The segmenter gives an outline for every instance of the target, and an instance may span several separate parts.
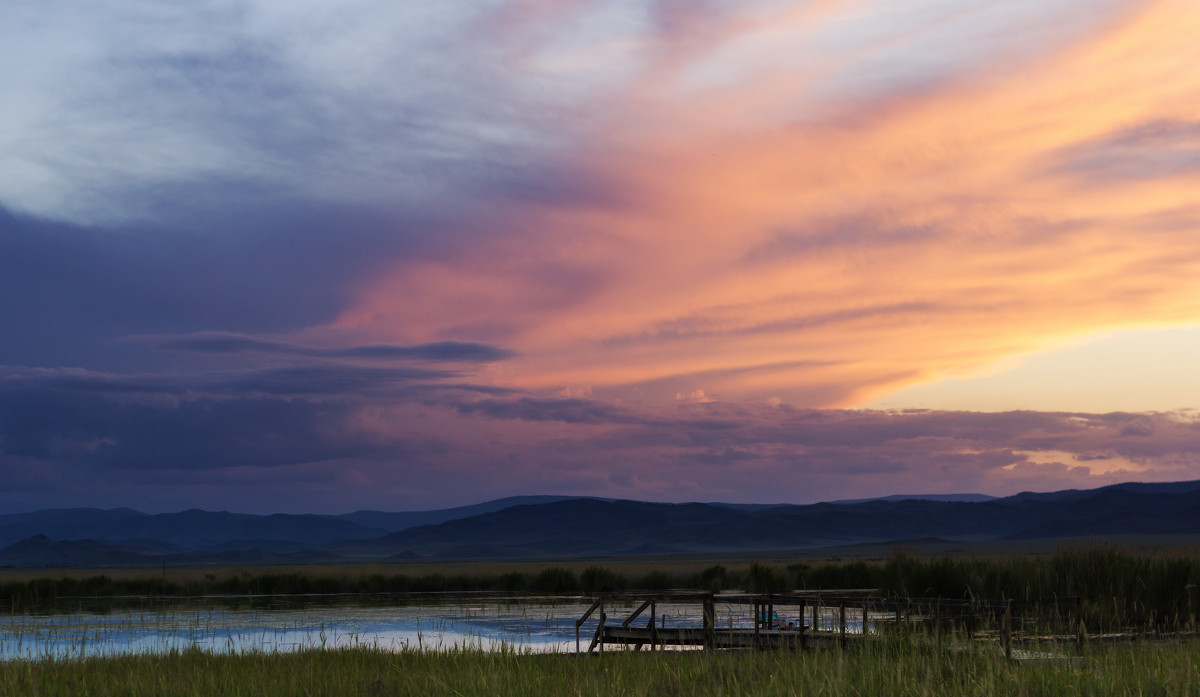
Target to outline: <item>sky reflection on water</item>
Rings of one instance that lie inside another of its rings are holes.
[[[137,653],[162,653],[193,648],[222,653],[255,651],[282,652],[304,649],[367,646],[386,650],[476,648],[492,651],[506,646],[525,651],[563,651],[574,647],[574,622],[581,612],[578,604],[519,603],[487,603],[389,607],[347,605],[268,610],[208,608],[99,613],[90,612],[50,615],[20,615],[0,617],[0,659],[60,658]]]
[[[576,599],[469,599],[421,604],[391,605],[330,604],[328,600],[289,607],[270,602],[230,608],[213,599],[198,599],[190,606],[120,611],[92,611],[85,609],[66,614],[32,614],[0,616],[0,660],[52,658],[56,659],[166,652],[198,649],[216,653],[281,652],[322,648],[367,647],[390,651],[475,649],[490,650],[509,649],[524,652],[568,652],[576,649],[575,621],[589,605]],[[682,604],[659,602],[654,620],[662,627],[698,627],[702,623],[700,603]],[[747,607],[717,603],[717,627],[751,627],[753,622]],[[629,602],[611,602],[606,605],[609,624],[622,622],[636,606]],[[594,633],[600,616],[597,612],[579,630],[584,651]],[[861,621],[850,620],[847,631],[861,632]],[[636,619],[635,626],[644,626],[650,617],[648,612]]]

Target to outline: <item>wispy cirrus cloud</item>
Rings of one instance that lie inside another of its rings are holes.
[[[743,83],[713,80],[686,90],[680,72],[665,86],[646,62],[624,78],[624,91],[604,93],[608,120],[596,146],[579,152],[575,165],[626,183],[625,204],[597,210],[564,203],[506,215],[493,229],[495,236],[436,262],[401,262],[370,284],[334,325],[407,341],[470,337],[490,317],[507,317],[502,340],[523,355],[505,367],[507,377],[531,388],[580,385],[651,399],[643,387],[669,376],[693,375],[686,385],[675,379],[657,398],[698,390],[752,401],[775,398],[805,406],[850,406],[921,381],[981,371],[1007,357],[1045,350],[1077,337],[1124,326],[1154,326],[1195,321],[1196,217],[1186,165],[1191,147],[1183,122],[1179,105],[1200,101],[1200,86],[1171,68],[1195,52],[1185,29],[1199,21],[1193,11],[1168,2],[1145,5],[1110,3],[1084,21],[1069,2],[1036,16],[1007,8],[942,13],[932,7],[856,18],[823,61],[839,68],[816,82],[805,77],[806,32],[787,33],[794,55],[724,54],[738,39],[702,41],[688,64],[763,67],[762,74]],[[921,48],[964,35],[985,38],[931,68],[920,63]],[[855,70],[873,71],[879,56],[890,56],[915,79],[853,82]],[[1115,168],[1147,169],[1160,172],[1115,197],[1108,186]],[[769,365],[793,365],[759,382],[710,377]],[[582,274],[596,281],[558,293],[555,275]],[[805,17],[803,27],[819,30],[842,10],[831,4],[828,16]],[[838,42],[850,36],[876,38],[852,52]],[[898,36],[884,21],[893,16],[912,25]],[[774,30],[750,22],[747,37]],[[1049,26],[1070,26],[1068,34],[1051,36]]]

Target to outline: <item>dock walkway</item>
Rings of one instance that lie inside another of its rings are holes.
[[[576,622],[576,653],[583,653],[582,628],[595,615],[595,627],[585,653],[603,652],[606,645],[661,650],[673,647],[696,647],[706,649],[778,649],[799,650],[845,646],[888,631],[901,631],[916,625],[930,627],[939,637],[943,628],[960,629],[972,638],[984,628],[1010,652],[1015,626],[1019,631],[1022,615],[1035,615],[1050,605],[1053,615],[1075,631],[1072,638],[1081,643],[1086,636],[1081,604],[1076,597],[1019,601],[970,601],[938,598],[916,599],[891,599],[872,596],[868,590],[757,595],[698,593],[606,594],[599,596]],[[699,626],[666,626],[666,616],[659,613],[660,605],[674,609],[687,605],[701,609]],[[632,602],[638,605],[622,620],[611,619],[606,609],[628,608]],[[726,608],[725,626],[718,626],[716,605]],[[1065,615],[1060,609],[1063,605],[1070,608]]]

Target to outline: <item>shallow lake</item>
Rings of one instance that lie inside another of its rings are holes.
[[[138,609],[90,609],[81,601],[78,611],[50,614],[0,615],[0,660],[51,658],[58,659],[137,653],[159,653],[196,648],[217,653],[282,652],[313,648],[370,647],[386,650],[510,649],[523,652],[567,652],[576,650],[576,621],[590,605],[586,600],[570,598],[495,598],[468,597],[408,599],[402,602],[377,599],[365,605],[360,598],[321,596],[304,598],[196,598],[163,606],[150,602]],[[658,603],[655,623],[665,627],[699,627],[703,621],[701,604]],[[717,627],[752,627],[749,607],[717,603]],[[637,606],[632,602],[608,602],[608,623],[621,622]],[[599,621],[597,612],[579,630],[584,651]],[[636,620],[638,626],[646,626],[648,612]],[[847,629],[861,632],[861,622],[853,622]]]

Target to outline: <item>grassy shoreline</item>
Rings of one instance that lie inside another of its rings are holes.
[[[0,693],[39,696],[74,695],[474,695],[531,697],[541,695],[801,695],[909,695],[929,697],[996,694],[1056,697],[1075,695],[1179,695],[1200,693],[1200,643],[1191,640],[1164,644],[1126,644],[1089,650],[1082,657],[1032,663],[1008,662],[991,646],[981,644],[947,652],[920,641],[883,642],[855,651],[729,653],[676,652],[608,653],[602,657],[461,651],[436,653],[417,651],[391,653],[364,649],[307,651],[289,654],[216,655],[193,650],[156,657],[145,655],[65,661],[32,661],[0,663]]]

